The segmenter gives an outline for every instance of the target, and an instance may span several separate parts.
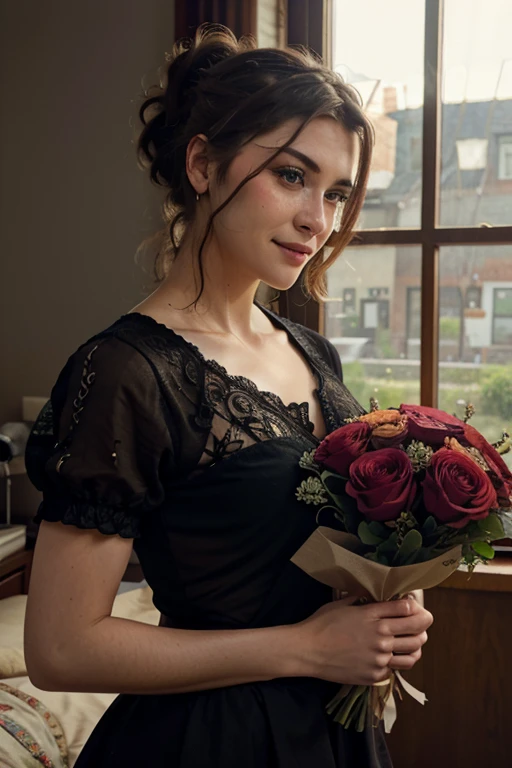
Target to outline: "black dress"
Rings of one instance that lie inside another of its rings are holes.
[[[195,346],[147,316],[131,312],[85,343],[71,356],[53,388],[51,399],[36,422],[27,449],[27,470],[32,481],[44,494],[36,520],[57,521],[132,538],[146,579],[154,592],[154,603],[167,626],[206,629],[265,627],[301,621],[332,598],[331,591],[290,563],[290,558],[315,529],[315,512],[294,496],[303,476],[298,463],[303,452],[317,446],[306,403],[285,405],[275,394],[260,391],[250,380],[229,375],[217,362],[206,360]],[[120,694],[103,716],[80,755],[75,768],[241,768],[390,768],[391,764],[381,727],[358,734],[334,723],[324,707],[340,686],[314,678],[280,678],[190,693],[149,695]],[[318,381],[317,393],[328,432],[342,425],[345,417],[365,412],[343,385],[337,350],[322,336],[260,307],[276,327],[283,329],[311,367]]]

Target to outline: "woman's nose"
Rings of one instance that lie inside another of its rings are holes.
[[[323,199],[320,201],[310,198],[298,214],[296,218],[296,224],[302,231],[306,231],[314,236],[318,236],[325,230],[326,226],[325,203]]]

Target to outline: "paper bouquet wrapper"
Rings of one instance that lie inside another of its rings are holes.
[[[362,545],[359,539],[354,535],[324,527],[318,527],[291,559],[293,563],[315,579],[333,588],[355,596],[371,598],[378,602],[390,600],[398,595],[404,595],[415,589],[427,589],[441,583],[458,567],[462,554],[462,547],[458,546],[432,560],[411,565],[391,567],[377,563],[361,556]]]
[[[359,539],[355,535],[320,526],[314,532],[290,560],[314,579],[331,587],[335,590],[379,602],[387,601],[415,590],[431,588],[443,582],[459,565],[463,549],[458,546],[431,560],[411,565],[391,567],[380,564],[363,557],[360,552],[364,550]],[[392,680],[387,681],[386,694],[382,694],[375,712],[378,718],[383,720],[386,732],[390,731],[396,718],[396,708],[392,690],[404,690],[420,703],[425,704],[426,696],[405,681],[400,672],[394,671]]]

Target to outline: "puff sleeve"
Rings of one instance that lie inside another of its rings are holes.
[[[82,528],[94,528],[105,534],[117,534],[126,538],[139,538],[145,517],[164,502],[165,495],[163,477],[172,471],[173,454],[165,403],[155,374],[146,357],[128,343],[113,336],[87,343],[71,356],[52,390],[51,398],[34,424],[26,449],[27,472],[31,481],[44,495],[35,520],[61,521]]]

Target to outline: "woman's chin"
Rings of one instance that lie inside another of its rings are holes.
[[[274,275],[260,278],[262,281],[272,289],[280,291],[286,291],[293,287],[301,275],[302,269],[290,270],[290,274],[286,275],[280,275],[278,276]]]

